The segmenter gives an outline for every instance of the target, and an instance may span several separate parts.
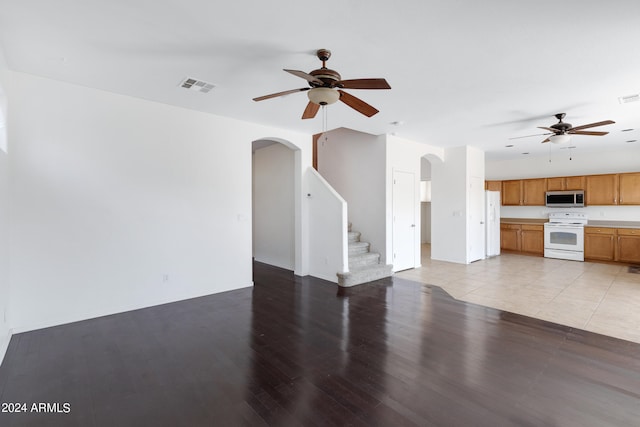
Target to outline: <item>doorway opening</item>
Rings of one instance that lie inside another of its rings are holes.
[[[252,255],[254,260],[289,270],[296,270],[296,222],[295,218],[296,202],[296,171],[295,150],[282,142],[271,139],[263,139],[252,142],[252,173],[253,177],[252,188],[252,219],[253,223],[252,234]]]

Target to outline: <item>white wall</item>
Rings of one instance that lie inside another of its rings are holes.
[[[9,232],[10,228],[9,211],[9,179],[7,145],[5,121],[7,116],[7,101],[4,90],[5,83],[8,83],[9,74],[5,65],[2,51],[0,48],[0,363],[2,362],[10,337],[10,319],[8,318],[10,294],[9,271]]]
[[[307,167],[311,161],[311,136],[233,120],[18,73],[12,73],[12,85],[7,88],[10,106],[9,125],[12,221],[11,240],[11,322],[15,331],[23,331],[222,291],[251,285],[252,228],[251,223],[251,145],[254,140],[278,137],[286,139],[301,148],[300,167]],[[296,209],[304,209],[301,199],[297,194]]]
[[[253,160],[253,257],[258,261],[294,271],[295,263],[295,213],[294,198],[295,194],[294,181],[294,151],[280,143],[276,143],[254,151]]]
[[[332,282],[337,283],[337,273],[347,272],[348,268],[347,230],[348,226],[347,209],[347,203],[315,169],[308,168],[306,179],[309,223],[309,274]]]
[[[629,144],[629,148],[625,150],[590,153],[582,153],[576,149],[571,156],[573,160],[569,160],[569,153],[565,150],[553,154],[550,163],[548,157],[523,157],[522,159],[505,161],[486,161],[486,180],[497,180],[580,175],[626,172],[640,172],[640,143]]]
[[[470,221],[478,221],[469,209],[470,199],[473,195],[471,191],[480,191],[480,198],[484,201],[484,191],[481,185],[475,190],[471,189],[471,181],[474,176],[484,181],[484,151],[468,146],[445,148],[444,163],[432,162],[432,208],[431,259],[460,263],[467,263],[473,260],[470,253],[473,236],[470,226]]]
[[[379,252],[384,263],[385,249],[385,141],[384,136],[376,136],[347,129],[337,129],[323,134],[318,140],[318,171],[339,194],[347,201],[348,219],[352,224],[353,230],[361,232],[362,240],[371,243],[371,252]]]
[[[553,155],[550,163],[548,158],[526,158],[510,161],[486,161],[486,179],[494,180],[583,175],[640,171],[640,144],[629,144],[628,149],[624,150],[593,153],[580,153],[578,149],[573,152],[571,161],[566,149]],[[593,220],[619,220],[638,221],[640,217],[640,206],[592,206],[579,209]],[[536,207],[518,206],[502,206],[501,211],[501,218],[547,218],[549,212],[555,210],[540,206]]]
[[[466,238],[467,172],[466,155],[467,151],[466,147],[445,148],[444,163],[433,162],[432,167],[432,236],[431,259],[460,263],[466,263]]]

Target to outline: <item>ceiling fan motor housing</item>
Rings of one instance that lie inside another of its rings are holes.
[[[313,87],[333,87],[335,83],[341,80],[341,76],[337,71],[326,68],[321,68],[311,71],[309,74],[315,77],[323,82],[323,84],[318,83],[310,81],[309,85]]]
[[[572,128],[572,125],[569,123],[561,122],[551,126],[551,128],[552,128],[558,131],[559,133],[564,134]]]

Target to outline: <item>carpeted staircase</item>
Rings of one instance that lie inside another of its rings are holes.
[[[351,224],[349,224],[348,242],[349,242],[348,252],[349,258],[349,272],[337,274],[339,286],[345,287],[349,287],[391,276],[392,274],[392,265],[388,264],[380,264],[380,254],[370,252],[370,243],[360,241],[360,233],[351,230]]]

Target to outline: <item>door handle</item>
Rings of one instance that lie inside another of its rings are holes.
[[[411,224],[411,227],[414,228],[415,226],[415,224]]]

